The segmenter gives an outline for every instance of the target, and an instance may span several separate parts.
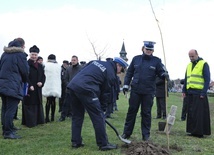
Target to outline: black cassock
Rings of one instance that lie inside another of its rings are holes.
[[[28,127],[33,127],[39,124],[43,124],[45,123],[44,118],[44,113],[42,101],[42,88],[44,85],[45,81],[44,68],[41,64],[35,63],[31,60],[28,60],[29,68],[30,66],[28,83],[29,87],[31,86],[34,86],[34,91],[32,91],[28,89],[28,93],[27,94],[24,98],[23,100],[22,111],[22,125],[26,125]],[[37,84],[38,82],[42,82],[42,87],[38,87]]]
[[[189,133],[196,135],[211,135],[210,118],[209,104],[207,96],[206,96],[202,99],[201,100],[200,95],[187,95],[187,103],[188,109],[187,118],[187,122],[186,131]]]

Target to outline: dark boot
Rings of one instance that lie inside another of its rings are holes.
[[[108,143],[106,146],[101,146],[100,145],[99,150],[104,151],[110,150],[117,149],[117,145]]]
[[[56,106],[56,104],[55,100],[53,100],[51,106],[51,121],[54,121],[55,112]]]
[[[45,106],[46,117],[45,120],[46,124],[48,122],[50,122],[49,115],[50,107],[50,103],[48,98],[47,101],[47,102]]]

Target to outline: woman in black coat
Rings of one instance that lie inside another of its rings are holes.
[[[39,63],[37,61],[39,50],[39,48],[38,47],[34,45],[34,46],[30,48],[30,58],[28,61],[29,67],[30,67],[29,71],[28,84],[28,92],[26,96],[24,98],[22,112],[22,125],[26,125],[28,127],[33,127],[39,124],[43,124],[45,123],[44,118],[44,113],[42,101],[42,87],[44,86],[45,80],[44,70],[43,66]]]

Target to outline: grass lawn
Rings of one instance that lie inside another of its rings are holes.
[[[60,115],[58,112],[58,106],[55,115],[55,121],[47,124],[37,126],[33,128],[29,128],[20,125],[22,120],[14,120],[15,126],[23,128],[17,133],[23,137],[23,138],[19,140],[9,140],[3,139],[3,136],[0,136],[0,155],[69,155],[115,155],[124,154],[124,148],[122,148],[123,142],[119,140],[119,139],[111,128],[107,125],[107,133],[109,138],[109,142],[113,143],[118,144],[119,148],[116,150],[104,152],[98,150],[98,148],[96,145],[94,131],[91,122],[86,112],[82,133],[83,140],[85,144],[85,147],[77,149],[71,148],[71,141],[70,143],[71,136],[70,132],[71,128],[71,122],[68,117],[64,122],[57,122]],[[170,148],[172,147],[176,147],[180,149],[180,152],[172,148],[170,151],[173,155],[214,155],[214,136],[212,135],[205,138],[196,138],[187,136],[185,130],[186,126],[186,122],[180,120],[182,105],[182,99],[180,93],[170,93],[167,99],[167,108],[169,112],[171,105],[177,105],[176,121],[169,135],[169,142],[166,135],[164,132],[158,131],[158,122],[164,121],[160,119],[154,119],[156,116],[156,103],[154,102],[152,113],[152,118],[151,139],[153,143],[166,146],[169,144]],[[120,95],[120,100],[117,101],[119,111],[115,111],[112,115],[113,119],[107,119],[116,127],[121,135],[123,131],[124,122],[126,115],[128,107],[128,101],[122,93]],[[130,139],[132,141],[138,142],[142,140],[141,134],[140,121],[141,123],[140,111],[137,117],[133,134]],[[210,106],[211,120],[212,131],[214,131],[214,97],[209,97]],[[21,103],[19,107],[18,117],[21,118]],[[45,98],[44,100],[44,106],[45,104]]]

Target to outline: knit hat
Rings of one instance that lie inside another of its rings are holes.
[[[31,52],[38,53],[40,52],[39,48],[35,45],[33,46],[29,49],[30,54]]]
[[[48,60],[56,60],[56,56],[54,54],[50,54],[48,57]]]

